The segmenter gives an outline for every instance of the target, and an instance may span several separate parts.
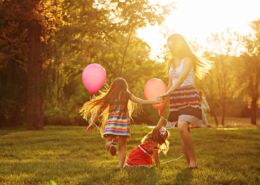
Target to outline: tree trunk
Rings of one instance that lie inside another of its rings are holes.
[[[258,60],[255,60],[255,65],[252,65],[253,70],[254,68],[256,69],[255,73],[252,73],[250,77],[250,83],[249,81],[250,86],[249,87],[251,92],[250,94],[251,98],[250,107],[250,116],[251,124],[257,125],[257,111],[258,105],[257,105],[259,94],[259,78],[260,72],[259,72],[257,64]]]
[[[257,105],[259,94],[258,89],[259,89],[258,85],[259,87],[259,72],[258,70],[255,76],[255,83],[251,82],[253,83],[253,87],[252,91],[253,91],[252,95],[251,108],[251,123],[255,125],[257,124],[257,111],[258,105]]]
[[[0,128],[4,126],[5,126],[6,120],[6,119],[3,113],[0,112]],[[1,111],[1,110],[0,109],[0,111]]]
[[[251,102],[251,123],[255,125],[257,124],[257,98],[255,97],[254,96]]]
[[[221,95],[222,101],[221,99],[222,107],[222,111],[221,124],[224,128],[225,121],[226,111],[226,72],[224,63],[224,59],[221,54],[220,60],[222,71],[221,70],[222,75],[221,75],[222,77],[221,82],[222,80],[221,84],[222,84],[221,91]]]
[[[43,92],[41,88],[42,86],[42,44],[40,40],[41,31],[41,27],[36,21],[32,21],[29,26],[28,45],[29,49],[28,53],[27,80],[27,100],[26,109],[27,113],[26,118],[26,125],[27,129],[31,129],[35,130],[38,129],[42,129],[44,125],[43,112]]]
[[[221,107],[222,105],[222,112],[221,121],[221,125],[224,126],[225,124],[226,110],[226,104],[225,91],[225,87],[223,87],[222,98],[222,102],[221,100],[222,104]],[[222,85],[225,86],[225,85],[226,84]]]
[[[226,117],[225,112],[225,105],[222,106],[222,111],[221,124],[223,127],[225,124],[225,115]]]
[[[209,109],[211,110],[210,113],[213,117],[215,122],[217,128],[219,126],[219,122],[214,109]]]

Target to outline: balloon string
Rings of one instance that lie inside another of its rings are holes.
[[[100,131],[100,129],[94,122],[94,124],[99,131]]]
[[[177,158],[166,161],[160,164],[166,164],[171,162],[176,161],[182,158],[184,156],[182,155],[181,155]]]

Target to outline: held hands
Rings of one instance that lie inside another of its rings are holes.
[[[161,103],[163,100],[164,99],[160,96],[156,98],[156,103]]]

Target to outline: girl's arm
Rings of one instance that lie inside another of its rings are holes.
[[[158,149],[155,149],[153,152],[153,156],[155,161],[156,167],[159,167],[160,165],[159,154]]]
[[[157,127],[162,127],[166,125],[165,122],[165,118],[162,116],[160,116],[160,118],[156,126]]]
[[[133,102],[141,104],[157,104],[162,102],[162,98],[160,98],[160,97],[154,100],[144,100],[135,96],[136,95],[131,94],[130,98]]]
[[[187,58],[185,58],[184,63],[184,68],[182,72],[176,81],[173,82],[167,91],[167,92],[162,95],[163,97],[168,96],[172,93],[171,92],[178,88],[184,81],[187,77],[193,65],[193,63],[191,59]]]
[[[95,115],[91,116],[90,121],[89,119],[89,124],[87,128],[87,131],[90,132],[92,132],[90,131],[94,128],[93,127],[95,124],[99,116],[98,117],[96,113]]]
[[[104,111],[105,107],[102,106],[97,113],[92,116],[92,114],[90,120],[89,119],[89,124],[87,128],[87,131],[91,131],[96,122],[103,111]]]

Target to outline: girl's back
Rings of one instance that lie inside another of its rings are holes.
[[[130,134],[129,123],[128,106],[128,102],[130,97],[129,93],[125,92],[118,97],[113,100],[110,100],[109,103],[109,111],[108,118],[106,122],[104,131],[104,135],[110,135],[129,136]]]

